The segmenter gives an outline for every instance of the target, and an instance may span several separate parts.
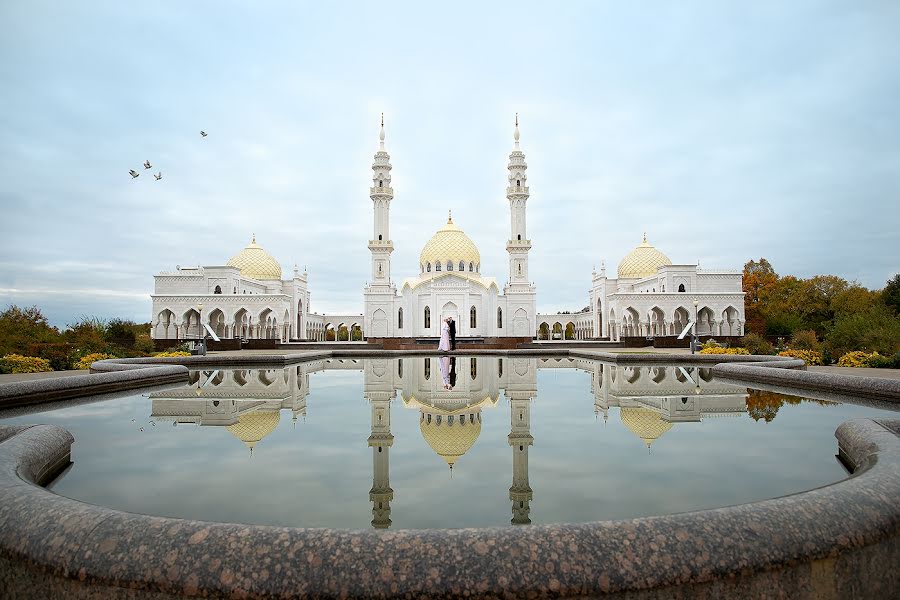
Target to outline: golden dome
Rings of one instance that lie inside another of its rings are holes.
[[[468,414],[450,415],[440,415],[423,413],[420,422],[420,430],[425,440],[432,449],[452,467],[456,461],[472,447],[480,435],[481,427],[480,413],[475,413],[474,423],[468,420],[462,425],[460,419],[466,419]],[[431,416],[431,422],[428,422],[428,416]],[[454,417],[451,425],[450,417]],[[439,425],[437,421],[439,417],[441,421]]]
[[[618,267],[618,278],[641,278],[651,276],[656,274],[659,267],[672,264],[671,260],[664,254],[648,243],[645,234],[642,243],[623,258]]]
[[[228,261],[227,266],[238,267],[243,276],[258,280],[281,280],[282,274],[280,264],[256,242],[254,233],[251,243]]]
[[[256,411],[239,416],[237,423],[227,426],[228,431],[244,443],[249,448],[253,448],[255,444],[274,431],[280,420],[280,411],[270,411],[262,412]]]
[[[657,439],[671,428],[672,424],[663,420],[658,413],[650,409],[641,407],[625,407],[620,409],[620,416],[623,423],[626,427],[645,442],[648,447]]]
[[[434,264],[440,262],[445,269],[447,261],[453,261],[453,271],[456,272],[460,261],[464,262],[468,273],[468,266],[471,262],[475,270],[480,271],[480,254],[474,242],[458,227],[452,222],[452,218],[448,216],[448,221],[446,225],[437,231],[435,235],[426,243],[420,255],[420,266],[424,271],[426,263]]]

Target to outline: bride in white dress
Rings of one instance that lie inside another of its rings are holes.
[[[439,345],[437,350],[444,352],[448,352],[450,349],[450,335],[448,318],[445,318],[442,322],[441,329],[441,333]]]

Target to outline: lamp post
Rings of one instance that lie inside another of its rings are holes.
[[[695,309],[695,315],[694,324],[692,330],[691,352],[693,355],[696,351],[697,341],[698,313],[698,305],[699,303],[697,299],[694,299],[693,302]]]

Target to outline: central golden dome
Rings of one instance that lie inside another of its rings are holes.
[[[663,420],[658,413],[650,409],[643,407],[624,407],[620,409],[620,416],[623,423],[626,427],[636,435],[641,438],[648,447],[672,427],[672,423]]]
[[[645,234],[642,243],[623,258],[618,267],[618,278],[622,279],[629,278],[642,278],[656,275],[659,267],[673,264],[671,260],[664,254],[647,242]]]
[[[249,413],[239,416],[237,423],[227,426],[228,431],[244,443],[247,447],[252,449],[257,443],[274,431],[280,420],[280,411],[274,411],[260,412],[259,411]]]
[[[425,245],[420,255],[420,266],[422,271],[426,271],[426,265],[431,264],[433,270],[435,264],[441,263],[443,272],[450,261],[453,265],[453,272],[458,271],[459,262],[463,262],[467,272],[469,271],[469,264],[472,264],[475,272],[480,271],[480,254],[476,245],[462,230],[453,223],[452,218],[448,217],[446,225],[440,229],[436,233]]]
[[[480,411],[451,415],[421,412],[420,418],[420,430],[424,439],[433,450],[451,467],[463,455],[474,445],[481,432],[481,418]]]
[[[239,268],[243,276],[258,280],[281,280],[282,274],[280,264],[256,242],[254,233],[251,243],[228,261],[226,265]]]

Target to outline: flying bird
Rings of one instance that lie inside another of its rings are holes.
[[[157,181],[162,179],[162,177],[161,170],[158,174],[154,174],[154,176]]]
[[[208,134],[205,131],[201,130],[200,133],[202,137],[207,137]]]
[[[129,173],[133,179],[139,177],[140,174],[134,170],[132,169],[128,171],[130,172]]]
[[[144,168],[146,169],[150,169],[152,166],[149,160],[145,160],[143,164]]]

